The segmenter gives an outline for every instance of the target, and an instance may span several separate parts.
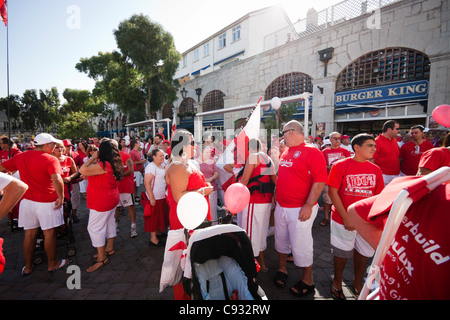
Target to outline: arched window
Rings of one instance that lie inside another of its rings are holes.
[[[167,104],[165,104],[162,110],[162,117],[163,119],[170,118],[170,119],[173,118],[173,105]]]
[[[377,50],[366,54],[351,63],[341,71],[337,78],[336,87],[336,91],[346,90],[410,80],[429,79],[430,73],[430,62],[427,55],[415,50],[406,48],[386,48],[381,50]]]
[[[202,110],[203,112],[215,110],[224,108],[224,101],[223,97],[226,95],[221,91],[219,90],[213,90],[208,93],[205,97],[202,102]]]
[[[312,78],[308,75],[303,73],[297,72],[292,72],[281,76],[276,79],[266,88],[265,95],[265,100],[269,100],[275,97],[281,98],[301,94],[304,92],[308,92],[312,93]]]
[[[180,104],[179,109],[179,113],[184,113],[189,112],[193,113],[194,111],[194,107],[195,101],[193,98],[189,97],[184,99],[183,100]]]

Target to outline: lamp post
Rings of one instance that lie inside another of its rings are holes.
[[[183,90],[180,91],[181,94],[183,99],[185,99],[187,96],[188,91],[184,88],[186,87],[183,87]]]

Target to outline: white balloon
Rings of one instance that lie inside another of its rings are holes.
[[[272,98],[271,102],[271,106],[272,106],[274,110],[278,110],[281,106],[282,102],[281,104],[281,99],[279,97],[276,97]]]
[[[197,192],[189,192],[181,197],[177,205],[177,215],[180,222],[187,230],[192,230],[198,227],[206,218],[208,210],[208,204],[204,196]]]

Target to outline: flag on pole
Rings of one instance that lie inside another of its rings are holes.
[[[170,136],[173,137],[174,133],[177,129],[176,120],[176,115],[174,114],[172,123],[171,134]]]
[[[239,134],[231,141],[224,152],[216,163],[219,173],[219,181],[224,191],[233,183],[235,182],[235,175],[224,170],[223,166],[227,164],[233,163],[235,174],[244,166],[249,154],[248,145],[249,140],[259,138],[260,132],[260,125],[261,117],[260,104],[263,98],[260,98],[246,124]]]
[[[5,25],[6,27],[7,25],[7,1],[5,0],[0,0],[0,15]]]

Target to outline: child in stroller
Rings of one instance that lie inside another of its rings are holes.
[[[184,273],[184,289],[195,300],[267,300],[265,293],[256,282],[257,268],[253,254],[251,242],[244,230],[234,224],[223,224],[195,230],[189,238]]]

